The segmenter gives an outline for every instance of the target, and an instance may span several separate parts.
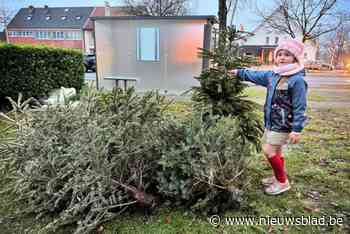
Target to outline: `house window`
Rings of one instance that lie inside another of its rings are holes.
[[[64,32],[57,32],[56,34],[58,39],[64,39]]]
[[[268,45],[270,40],[270,37],[266,37],[266,45]]]
[[[137,60],[142,61],[159,61],[159,28],[138,28],[137,31]]]
[[[28,15],[26,18],[27,20],[31,20],[32,19],[32,15]]]
[[[307,59],[307,53],[305,51],[304,55],[304,59]]]
[[[80,20],[81,18],[81,16],[76,16],[76,20]]]
[[[72,33],[70,32],[65,32],[65,39],[72,39]]]
[[[40,39],[41,40],[45,39],[49,39],[49,33],[46,31],[37,31],[39,32],[35,32],[35,35],[36,39]]]
[[[45,16],[47,17],[44,19],[49,20],[51,19],[51,16],[47,15],[49,16]]]
[[[63,20],[66,20],[67,17],[65,16],[61,16],[62,21]]]
[[[279,37],[275,37],[275,44],[278,44],[279,40]]]
[[[76,31],[71,33],[73,33],[73,38],[71,39],[76,40],[81,40],[81,32],[78,32]]]

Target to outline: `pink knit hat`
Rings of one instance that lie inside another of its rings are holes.
[[[283,41],[282,41],[275,50],[274,53],[274,60],[276,61],[278,51],[281,50],[286,50],[293,54],[294,56],[297,60],[299,64],[302,64],[303,60],[304,48],[304,44],[301,42],[295,39],[288,39]]]

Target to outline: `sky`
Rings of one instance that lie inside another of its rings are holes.
[[[56,7],[79,6],[104,6],[105,0],[0,0],[0,4],[5,5],[11,9],[15,14],[18,10],[23,7],[27,7],[32,4],[35,7],[42,7],[47,4],[50,7]],[[252,31],[259,23],[258,16],[257,18],[254,10],[256,5],[258,5],[259,9],[263,9],[267,7],[271,8],[273,1],[269,0],[248,0],[249,4],[239,7],[237,11],[234,19],[233,24],[238,25],[244,25],[244,29],[248,31]],[[190,13],[194,15],[217,15],[218,11],[218,0],[189,0],[192,6]],[[115,6],[122,5],[123,0],[109,0],[110,6]],[[338,0],[341,4],[342,7],[350,8],[350,0]],[[227,22],[230,23],[230,17]]]
[[[0,4],[4,4],[12,10],[10,11],[16,12],[23,7],[27,7],[32,4],[35,7],[42,7],[47,4],[50,7],[55,7],[78,6],[104,6],[105,0],[0,0]],[[190,13],[193,15],[217,15],[218,11],[218,0],[189,0],[192,7]],[[236,12],[238,13],[233,23],[237,25],[244,24],[246,30],[253,30],[257,24],[256,19],[252,11],[247,10],[247,6],[243,8],[241,8]],[[113,6],[122,5],[123,0],[109,0],[110,5]],[[268,4],[271,1],[267,0],[257,0],[260,2],[264,2]],[[231,22],[229,18],[228,23]]]

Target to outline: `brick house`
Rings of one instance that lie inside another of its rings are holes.
[[[20,9],[16,15],[6,27],[7,42],[15,44],[43,44],[53,46],[79,49],[86,53],[94,53],[95,49],[94,47],[93,26],[90,17],[96,16],[123,15],[123,9],[119,7],[110,7],[107,5],[104,7],[49,7],[45,4],[44,8],[36,8],[32,6]]]
[[[6,37],[5,30],[4,32],[0,32],[0,43],[5,42],[6,42]]]

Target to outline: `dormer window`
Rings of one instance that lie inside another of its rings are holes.
[[[63,20],[66,20],[67,18],[67,16],[61,16],[62,21]]]
[[[80,20],[81,18],[81,16],[76,16],[76,20]]]
[[[47,17],[44,19],[49,20],[51,19],[51,16],[47,15],[49,16],[45,16]]]
[[[26,18],[26,20],[31,20],[32,19],[32,15],[28,15]]]

